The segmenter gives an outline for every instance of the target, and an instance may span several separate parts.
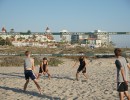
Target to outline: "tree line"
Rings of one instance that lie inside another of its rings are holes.
[[[12,44],[11,40],[7,37],[8,38],[4,39],[1,37],[0,38],[0,45],[7,45],[11,46]]]

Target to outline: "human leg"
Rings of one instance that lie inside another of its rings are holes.
[[[87,80],[88,77],[86,73],[83,73],[84,76]]]
[[[38,80],[39,78],[42,74],[43,72],[40,66],[39,71],[37,78]]]
[[[24,91],[26,91],[27,86],[29,82],[29,79],[27,79],[24,85]]]
[[[34,82],[38,89],[41,95],[41,89],[36,79],[36,78],[35,74],[31,71],[30,72],[30,76],[29,76]]]
[[[130,96],[128,92],[129,91],[125,91],[124,93],[128,100],[130,100]]]
[[[76,80],[79,81],[79,73],[77,71],[76,76]]]
[[[84,67],[82,71],[83,74],[86,79],[88,78],[86,72],[86,67]]]
[[[124,93],[128,100],[130,100],[130,96],[128,92],[128,84],[127,84],[124,82],[123,81]]]
[[[35,74],[31,71],[33,70],[28,70],[30,71],[26,71],[25,74],[26,83],[24,85],[24,91],[26,91],[27,86],[29,82],[29,77],[33,80],[37,87],[41,95],[41,89],[38,83],[37,83]]]
[[[126,96],[128,98],[128,100],[130,100],[129,98],[129,94],[128,94],[128,85],[125,82],[119,82],[117,83],[117,90],[119,93],[120,100],[124,100],[124,96]],[[124,95],[125,94],[125,95]]]
[[[26,91],[27,86],[29,82],[29,71],[28,70],[24,70],[26,71],[24,72],[26,81],[24,85],[24,89],[22,90]]]
[[[41,75],[41,73],[38,73],[38,74],[37,78],[38,80]]]
[[[51,77],[51,76],[48,70],[46,72],[48,75],[49,80]]]
[[[79,68],[77,70],[76,76],[76,80],[79,81],[79,74],[82,70],[82,67],[80,65]]]
[[[119,94],[120,100],[124,100],[124,92],[119,92]]]
[[[36,79],[33,80],[40,93],[41,95],[41,89]]]

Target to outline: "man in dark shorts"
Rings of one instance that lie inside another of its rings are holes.
[[[121,56],[121,49],[117,48],[114,50],[114,51],[116,58],[115,63],[117,70],[117,90],[119,93],[120,100],[124,100],[124,94],[126,96],[128,100],[130,100],[130,96],[128,92],[128,87],[129,73],[128,72],[129,68],[128,70],[129,67],[127,62],[125,58]]]
[[[82,70],[82,72],[86,79],[87,79],[86,70],[86,65],[85,58],[84,57],[80,57],[79,60],[80,64],[78,70],[77,68],[76,79],[78,82],[79,78],[79,74]],[[73,67],[75,66],[77,62],[76,62]]]
[[[29,78],[31,78],[34,82],[38,89],[41,95],[41,89],[36,79],[36,77],[34,73],[35,68],[34,65],[34,58],[33,60],[30,56],[30,52],[28,51],[25,52],[26,57],[24,61],[24,71],[26,82],[24,85],[24,91],[26,91],[27,86],[29,82]]]

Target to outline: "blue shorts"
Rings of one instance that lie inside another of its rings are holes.
[[[32,71],[33,70],[25,70],[24,75],[25,73],[25,78],[26,80],[30,78],[29,77],[33,80],[37,78],[36,77]]]

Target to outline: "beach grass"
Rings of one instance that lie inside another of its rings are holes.
[[[95,53],[113,53],[114,49],[115,48],[110,47],[106,48],[97,48],[93,49],[85,47],[81,47],[79,46],[72,48],[51,48],[35,47],[22,47],[6,46],[0,46],[0,54],[9,54],[13,53],[18,55],[17,56],[15,55],[11,55],[1,56],[0,59],[0,66],[7,66],[5,67],[12,66],[23,66],[24,52],[28,50],[29,52],[30,50],[32,54],[38,54],[40,55],[36,56],[37,55],[32,55],[35,60],[35,65],[39,65],[43,57],[46,57],[42,55],[39,54],[42,54],[76,54],[83,53],[88,54],[87,58],[93,57]],[[51,66],[58,66],[59,64],[63,64],[63,60],[62,62],[61,58],[65,58],[69,59],[78,60],[78,57],[76,56],[66,56],[62,57],[54,56],[48,56],[49,64]],[[130,48],[122,48],[122,51],[125,51],[130,52]]]
[[[19,67],[23,66],[24,62],[24,58],[26,57],[20,56],[3,56],[1,57],[0,58],[0,67]],[[62,59],[54,57],[49,58],[51,57],[48,58],[49,64],[49,66],[59,66],[57,65],[63,64],[63,63]],[[38,56],[33,56],[35,62],[35,66],[37,65],[41,65],[40,64],[42,60],[42,58]]]

